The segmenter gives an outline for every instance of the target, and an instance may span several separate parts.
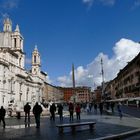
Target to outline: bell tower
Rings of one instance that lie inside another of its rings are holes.
[[[17,55],[18,53],[18,63],[19,67],[24,68],[24,63],[25,55],[23,51],[23,41],[24,39],[21,34],[20,31],[19,25],[16,25],[15,31],[13,32],[11,38],[12,36],[12,49]]]
[[[40,73],[41,62],[40,61],[40,55],[37,48],[37,45],[35,45],[35,48],[33,52],[32,53],[32,74],[35,75],[39,75]]]
[[[18,51],[23,52],[23,38],[20,32],[19,25],[16,25],[16,28],[14,32],[13,31],[12,40],[12,49]]]
[[[4,35],[3,40],[4,40],[2,45],[6,47],[9,47],[12,51],[18,55],[18,59],[17,57],[18,61],[17,64],[20,68],[24,68],[24,63],[25,55],[23,51],[23,40],[24,40],[20,32],[20,29],[18,25],[16,25],[16,27],[14,31],[12,29],[12,22],[10,18],[5,18],[3,22],[3,29]]]

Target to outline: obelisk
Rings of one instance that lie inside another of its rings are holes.
[[[75,103],[76,102],[76,98],[75,87],[75,79],[74,68],[74,64],[72,64],[72,78],[73,90],[73,96],[72,94],[73,98],[73,102]]]

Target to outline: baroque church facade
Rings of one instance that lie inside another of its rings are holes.
[[[30,71],[25,70],[25,54],[23,49],[24,47],[23,43],[24,39],[20,32],[20,30],[18,24],[13,32],[12,27],[12,21],[8,18],[6,18],[3,23],[3,31],[0,32],[0,106],[4,106],[6,108],[10,108],[8,107],[12,106],[19,109],[23,109],[23,107],[27,102],[31,103],[32,107],[36,102],[42,102],[42,98],[44,89],[44,84],[46,80],[46,73],[45,73],[41,71],[41,66],[40,55],[36,46],[35,47],[34,51],[32,53],[32,67]]]

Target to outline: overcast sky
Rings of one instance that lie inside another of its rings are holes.
[[[13,31],[17,23],[24,38],[24,50],[26,54],[26,69],[31,69],[31,54],[36,44],[41,56],[42,71],[47,72],[48,76],[47,81],[56,86],[72,86],[71,69],[73,62],[75,66],[75,70],[76,86],[89,86],[94,87],[101,84],[101,58],[103,59],[104,77],[105,81],[111,80],[115,78],[120,69],[121,69],[139,53],[140,49],[140,44],[137,43],[140,41],[140,20],[139,16],[140,12],[140,0],[0,0],[0,32],[2,29],[2,22],[5,17],[11,18],[13,25]]]

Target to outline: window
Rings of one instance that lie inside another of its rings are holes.
[[[36,63],[36,56],[34,56],[34,63]]]
[[[22,48],[22,40],[20,38],[20,45]]]
[[[19,65],[21,68],[21,57],[19,60]]]
[[[27,88],[26,97],[26,101],[28,101],[28,100],[29,88]]]
[[[19,95],[19,99],[21,102],[22,93],[20,93]]]
[[[3,105],[5,100],[4,99],[4,94],[2,99]]]
[[[14,46],[16,49],[16,38],[14,38]]]

